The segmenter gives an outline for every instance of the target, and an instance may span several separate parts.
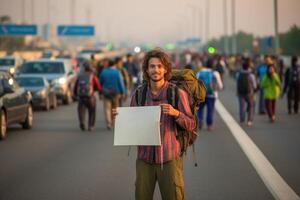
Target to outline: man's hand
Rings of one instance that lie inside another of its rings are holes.
[[[173,107],[172,105],[168,104],[160,104],[163,114],[169,115],[175,117],[175,118],[179,117],[180,112],[174,108]]]

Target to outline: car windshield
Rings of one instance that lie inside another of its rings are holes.
[[[20,86],[25,87],[40,87],[44,86],[44,82],[42,78],[28,77],[24,78],[26,77],[17,77],[16,80]]]
[[[3,66],[11,66],[15,65],[15,60],[13,59],[0,59],[0,67]]]
[[[25,73],[42,74],[64,74],[65,72],[64,67],[62,62],[31,62],[23,65],[21,69],[21,73]]]

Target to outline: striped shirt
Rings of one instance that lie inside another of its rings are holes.
[[[187,95],[185,91],[179,89],[178,95],[179,95],[178,109],[180,113],[178,118],[176,119],[173,117],[162,113],[160,121],[161,146],[138,146],[138,159],[139,159],[151,164],[160,164],[175,159],[181,152],[180,142],[176,138],[176,129],[175,122],[179,125],[189,131],[193,131],[196,126],[196,122],[190,108]],[[147,90],[145,106],[155,106],[159,105],[163,103],[168,103],[167,96],[167,89],[170,83],[166,82],[164,85],[156,95],[152,94],[149,85]],[[138,106],[136,102],[135,95],[132,95],[131,102],[130,106]]]

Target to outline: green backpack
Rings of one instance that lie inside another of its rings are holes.
[[[206,89],[202,81],[198,80],[195,75],[194,71],[189,69],[184,69],[182,70],[173,70],[171,79],[168,81],[171,83],[167,91],[167,95],[168,103],[178,110],[178,98],[179,100],[178,92],[178,88],[182,89],[187,93],[189,100],[189,104],[192,112],[197,123],[196,113],[199,107],[200,103],[205,101]],[[197,132],[197,127],[191,132],[189,132],[177,125],[177,138],[181,145],[181,151],[182,153],[186,152],[189,146],[193,145],[198,135]],[[140,106],[144,106],[146,101],[147,88],[147,84],[145,83],[137,88],[135,95],[136,103]]]

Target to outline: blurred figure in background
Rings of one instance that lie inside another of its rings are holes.
[[[116,67],[115,63],[111,62],[109,67],[104,69],[101,74],[100,77],[100,82],[102,86],[103,103],[104,111],[106,122],[107,129],[110,130],[112,129],[114,123],[112,113],[112,109],[116,109],[115,108],[120,106],[120,99],[126,94],[126,90],[121,72]]]
[[[285,67],[283,59],[279,59],[278,64],[278,72],[281,82],[284,82],[283,79],[284,81],[284,77],[285,73],[284,75]]]
[[[290,114],[292,113],[292,109],[296,115],[298,113],[300,96],[300,71],[298,63],[298,59],[295,55],[294,57],[293,55],[291,63],[291,67],[290,67],[286,70],[284,83],[284,87],[282,95],[282,98],[287,91],[288,112]]]
[[[88,111],[88,129],[89,131],[93,131],[95,126],[96,110],[96,99],[94,95],[94,91],[97,90],[99,93],[99,97],[101,92],[101,87],[99,83],[98,79],[95,75],[92,68],[88,62],[87,62],[83,64],[84,70],[84,71],[79,74],[75,84],[74,90],[74,94],[75,96],[78,100],[78,116],[80,125],[80,129],[83,131],[86,129],[85,124],[85,116],[86,108]]]
[[[263,61],[256,67],[256,75],[258,80],[259,86],[259,95],[258,106],[258,110],[259,114],[265,114],[265,106],[264,99],[263,88],[261,88],[261,82],[264,76],[266,75],[267,71],[267,66],[269,58],[268,56],[265,56]]]
[[[257,83],[255,75],[251,72],[250,66],[251,62],[249,58],[245,58],[243,62],[242,69],[238,72],[237,77],[237,92],[239,103],[239,107],[240,123],[244,123],[245,121],[246,115],[247,113],[247,126],[252,126],[253,124],[255,105],[255,91],[257,87]]]
[[[213,60],[211,57],[207,62],[206,66],[200,71],[198,72],[196,76],[198,80],[202,80],[207,90],[206,95],[205,102],[201,103],[199,107],[198,113],[197,113],[199,125],[200,130],[203,126],[203,118],[205,106],[207,107],[206,123],[207,125],[208,130],[211,131],[213,130],[213,117],[215,101],[218,97],[218,93],[217,91],[222,89],[223,85],[219,72],[215,71],[213,68]]]
[[[192,69],[193,69],[195,73],[199,72],[202,68],[203,65],[201,61],[200,56],[199,54],[194,54],[192,58],[192,64],[191,62]]]
[[[219,55],[217,57],[216,69],[215,70],[219,72],[222,82],[223,81],[223,77],[225,73],[226,65],[225,61],[223,56]]]
[[[235,56],[231,55],[228,59],[228,65],[229,73],[230,77],[234,78],[235,77],[236,67],[236,60]]]
[[[267,68],[267,73],[263,78],[261,82],[261,87],[263,90],[264,97],[265,101],[265,107],[268,115],[271,122],[274,122],[276,118],[275,114],[276,108],[276,100],[280,94],[280,92],[281,82],[278,74],[276,73],[274,64],[269,64]]]
[[[134,61],[134,59],[133,55],[129,54],[127,54],[126,58],[126,62],[124,64],[124,68],[128,71],[129,77],[129,87],[131,90],[135,88],[140,84],[139,77],[139,71],[140,71],[138,67]]]
[[[90,64],[91,68],[96,75],[97,72],[98,62],[95,58],[95,55],[93,54],[91,54],[90,60]]]
[[[122,106],[123,100],[125,101],[127,97],[127,95],[130,90],[130,78],[128,72],[124,67],[124,65],[123,61],[121,57],[116,57],[115,60],[115,64],[116,68],[120,71],[123,79],[123,81],[125,88],[124,98],[120,98],[119,100],[120,100],[119,106]]]
[[[99,62],[98,61],[97,70],[97,75],[99,78],[101,74],[104,69],[110,66],[110,62],[111,62],[108,58],[104,58],[104,59]]]

